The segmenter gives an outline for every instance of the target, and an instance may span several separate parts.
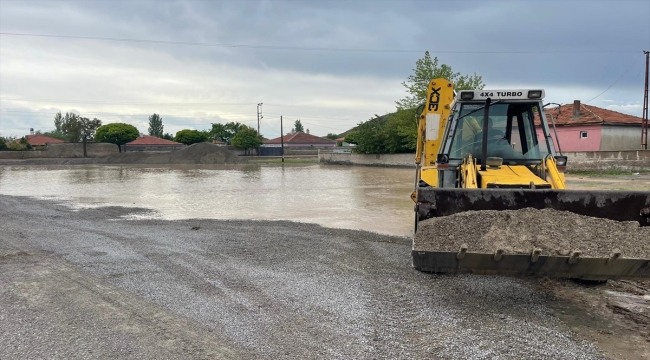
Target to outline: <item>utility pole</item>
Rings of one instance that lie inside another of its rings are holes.
[[[257,106],[257,127],[258,137],[260,134],[260,124],[262,117],[263,119],[262,112],[262,107],[263,103],[258,103]]]
[[[650,58],[650,51],[644,51],[646,58],[645,84],[644,93],[643,117],[642,130],[642,135],[641,148],[647,151],[648,147],[648,111],[649,101],[648,97],[649,87]]]
[[[258,103],[257,106],[257,132],[258,140],[261,136],[260,131],[260,127],[261,119],[263,118],[262,113],[262,107],[263,103]],[[258,146],[257,151],[259,157],[260,155],[260,150]]]
[[[284,135],[283,132],[283,118],[281,115],[281,134],[280,132],[281,138],[281,147],[282,163],[284,163],[284,143],[283,139]]]

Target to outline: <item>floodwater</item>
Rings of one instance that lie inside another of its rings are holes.
[[[183,165],[149,166],[130,165],[120,166],[93,165],[55,166],[0,166],[0,194],[60,200],[75,208],[111,205],[148,208],[156,210],[152,217],[168,219],[207,218],[226,219],[285,220],[315,223],[329,227],[366,230],[401,236],[411,236],[413,228],[413,201],[409,198],[413,188],[414,170],[406,168],[387,168],[356,166],[339,166],[312,164],[249,164],[245,165]],[[577,189],[646,190],[650,188],[650,174],[635,176],[595,177],[579,176],[567,176],[567,187]]]
[[[181,219],[196,218],[284,220],[315,223],[330,227],[375,231],[381,233],[405,236],[413,234],[413,203],[410,197],[413,187],[414,170],[401,168],[386,168],[337,166],[313,164],[249,164],[243,165],[216,165],[116,166],[94,165],[54,166],[0,166],[0,194],[61,200],[77,208],[111,205],[149,208],[156,211],[154,217],[166,219]]]

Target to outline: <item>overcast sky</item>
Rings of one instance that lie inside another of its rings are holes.
[[[108,122],[128,122],[146,134],[149,114],[160,113],[167,133],[187,128],[206,129],[214,122],[238,121],[256,127],[256,103],[263,103],[261,133],[269,138],[280,136],[280,115],[284,115],[285,133],[297,118],[314,134],[340,133],[375,115],[394,111],[396,101],[406,95],[402,84],[426,49],[457,72],[481,74],[488,88],[545,88],[548,102],[569,103],[577,98],[590,104],[640,116],[643,100],[644,50],[650,50],[650,0],[625,1],[565,0],[476,1],[336,0],[317,1],[245,0],[218,1],[198,0],[78,0],[62,1],[0,0],[0,135],[26,135],[30,129],[52,130],[54,113],[71,111]]]

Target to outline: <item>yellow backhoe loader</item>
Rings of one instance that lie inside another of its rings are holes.
[[[454,84],[447,80],[439,78],[430,82],[425,104],[419,118],[414,191],[411,196],[415,204],[415,237],[418,233],[418,223],[429,218],[446,216],[470,210],[515,210],[527,208],[563,210],[593,217],[624,221],[638,221],[641,227],[650,225],[650,191],[590,191],[566,189],[564,173],[567,165],[567,157],[556,152],[543,104],[545,93],[543,89],[455,91]],[[423,251],[415,248],[415,240],[412,252],[414,268],[425,272],[518,275],[538,275],[589,280],[650,277],[650,259],[608,258],[538,255],[479,253],[456,251]],[[487,226],[477,223],[466,226]]]

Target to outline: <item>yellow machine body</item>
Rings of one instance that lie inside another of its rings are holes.
[[[641,226],[650,225],[650,192],[567,190],[564,174],[567,158],[561,154],[557,154],[543,108],[544,91],[539,89],[507,90],[461,90],[458,95],[452,82],[439,78],[429,82],[426,101],[418,118],[418,136],[415,160],[416,168],[414,190],[411,197],[415,203],[415,237],[418,233],[418,223],[429,218],[444,216],[471,210],[506,210],[530,207],[539,209],[548,208],[622,221],[638,221]],[[413,248],[413,267],[423,271],[444,273],[506,274],[511,275],[532,274],[585,279],[600,279],[650,277],[650,259],[631,259],[612,265],[605,259],[585,258],[577,260],[554,256],[543,256],[541,262],[531,263],[530,256],[504,255],[502,261],[495,260],[495,254],[468,253],[462,259],[455,253],[417,250]]]

